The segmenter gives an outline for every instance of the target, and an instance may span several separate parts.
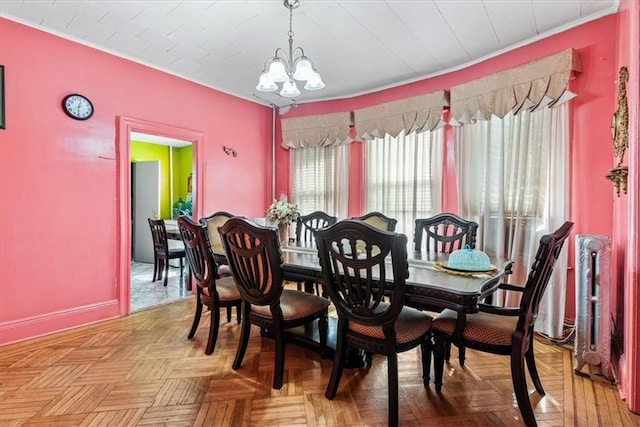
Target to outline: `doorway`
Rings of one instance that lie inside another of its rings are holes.
[[[183,128],[136,119],[121,117],[117,117],[116,121],[117,135],[116,142],[118,178],[118,199],[117,203],[118,211],[118,249],[117,260],[118,264],[117,291],[121,316],[131,313],[132,246],[133,248],[132,191],[131,144],[139,134],[149,138],[155,138],[161,140],[178,140],[191,145],[191,178],[190,182],[192,197],[191,207],[192,215],[196,218],[201,217],[202,195],[200,190],[203,179],[201,175],[203,170],[201,153],[204,135],[200,132]],[[164,288],[162,282],[158,281],[152,284],[157,288]],[[162,205],[158,210],[158,216],[163,217]],[[167,215],[166,210],[164,216],[171,217],[171,212]],[[151,265],[151,278],[153,275],[153,265]],[[177,192],[168,197],[177,197]],[[187,290],[186,295],[191,292]]]
[[[178,139],[137,132],[131,132],[129,136],[129,149],[131,161],[131,225],[132,247],[130,294],[130,308],[132,312],[180,300],[190,295],[187,289],[187,276],[181,273],[179,260],[175,259],[169,262],[167,286],[163,286],[163,280],[153,281],[154,273],[154,249],[148,219],[153,218],[164,220],[168,230],[175,230],[177,226],[177,217],[180,213],[191,214],[193,198],[193,165],[192,142]],[[175,237],[168,240],[169,247],[183,247],[182,242]],[[172,233],[168,236],[176,236]]]

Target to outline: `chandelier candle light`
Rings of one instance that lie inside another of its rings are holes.
[[[277,83],[283,83],[280,95],[284,97],[291,98],[300,95],[300,91],[297,86],[295,80],[302,81],[307,81],[303,89],[310,90],[319,90],[325,87],[320,75],[314,67],[311,59],[305,56],[304,50],[300,47],[293,48],[292,11],[299,6],[299,0],[284,0],[283,3],[285,7],[289,9],[288,54],[283,48],[277,48],[274,56],[270,58],[266,61],[256,89],[262,92],[273,92],[279,89]]]

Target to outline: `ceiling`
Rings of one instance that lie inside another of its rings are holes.
[[[358,95],[459,69],[500,53],[617,11],[620,0],[301,0],[298,8],[293,10],[294,47],[301,46],[321,75],[327,87],[318,91],[304,91],[294,99],[256,91],[257,82],[265,62],[279,47],[287,50],[289,11],[280,0],[232,0],[210,1],[182,0],[129,1],[115,0],[0,0],[0,16],[106,51],[230,94],[267,105],[286,106],[299,103]]]
[[[191,141],[180,140],[178,139],[155,135],[137,132],[130,132],[130,140],[161,145],[176,147],[178,148],[187,146],[192,145]]]

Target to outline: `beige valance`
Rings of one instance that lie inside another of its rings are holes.
[[[308,116],[299,117],[287,119],[282,119],[281,123],[282,129],[282,146],[286,148],[291,148],[295,149],[311,147],[319,147],[334,146],[346,144],[352,141],[349,131],[353,121],[351,112],[336,113]]]
[[[478,120],[485,120],[490,118],[492,114],[502,118],[508,113],[512,111],[516,114],[524,108],[534,109],[561,103],[576,96],[567,90],[567,86],[573,71],[582,71],[580,57],[574,49],[567,49],[558,53],[539,59],[462,84],[451,88],[451,110],[453,119],[459,123],[468,123]]]
[[[449,105],[448,92],[443,89],[435,92],[376,105],[360,109],[354,111],[354,120],[358,136],[364,140],[384,137],[386,133],[396,138],[404,130],[406,134],[423,131],[433,130],[444,125],[442,118],[443,108]]]

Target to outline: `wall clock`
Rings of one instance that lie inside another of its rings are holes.
[[[65,113],[70,117],[77,120],[87,120],[93,115],[94,109],[90,100],[84,96],[79,94],[70,94],[65,96],[62,102],[62,107]]]

